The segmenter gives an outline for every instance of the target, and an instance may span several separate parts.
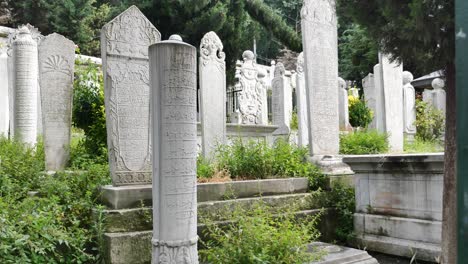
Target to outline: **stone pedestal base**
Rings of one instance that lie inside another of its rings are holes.
[[[321,242],[314,242],[308,245],[308,251],[313,252],[319,251],[323,251],[327,253],[320,261],[309,263],[312,264],[339,264],[343,263],[364,264],[378,264],[377,260],[368,254],[366,251],[357,249],[340,246],[330,244]]]
[[[342,156],[336,155],[316,155],[309,157],[309,162],[313,163],[319,167],[323,173],[329,176],[330,182],[330,187],[334,181],[342,181],[349,184],[349,185],[354,186],[354,173],[350,166],[343,162]]]

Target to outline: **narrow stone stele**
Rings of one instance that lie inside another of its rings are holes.
[[[197,149],[196,74],[196,49],[192,46],[181,41],[180,36],[173,36],[168,40],[150,46],[149,50],[150,66],[150,80],[152,91],[152,112],[153,140],[155,147],[153,151],[153,227],[152,250],[152,264],[184,263],[193,264],[198,264],[197,241],[197,202],[196,171]]]
[[[403,112],[404,132],[406,137],[410,140],[414,139],[416,132],[416,96],[414,87],[411,84],[414,78],[410,71],[403,71],[403,108],[404,106]]]
[[[435,108],[441,111],[444,115],[445,117],[446,109],[446,93],[444,89],[445,85],[445,81],[441,78],[437,78],[432,81],[432,86],[434,89],[432,92],[432,103]]]
[[[352,130],[352,128],[349,121],[349,111],[348,92],[346,88],[347,88],[346,81],[340,77],[338,80],[339,100],[338,105],[339,103],[339,124],[340,130],[345,131]]]
[[[301,52],[297,59],[297,63],[296,86],[297,107],[298,123],[298,145],[305,148],[309,143],[308,127],[309,127],[308,123],[307,100],[306,88],[304,72],[304,61],[303,52]]]
[[[281,62],[276,65],[274,75],[275,76],[272,82],[272,98],[273,120],[273,125],[278,126],[278,129],[273,133],[276,135],[289,135],[291,131],[290,126],[291,119],[292,113],[292,91],[291,86],[288,80],[285,76],[285,67]]]

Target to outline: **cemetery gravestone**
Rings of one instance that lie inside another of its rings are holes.
[[[374,114],[374,117],[369,125],[369,128],[374,129],[376,129],[375,112],[376,114],[376,88],[374,78],[374,74],[370,73],[362,80],[362,84],[364,92],[364,99],[367,105],[371,110]]]
[[[8,83],[9,85],[8,70],[8,66],[7,62],[8,58],[6,51],[6,49],[0,47],[0,80],[2,80],[0,83],[0,136],[8,136],[9,128],[9,119],[10,121],[9,114],[10,116],[9,109],[9,91]]]
[[[69,158],[71,130],[72,104],[75,52],[75,44],[63,36],[54,33],[44,38],[39,45],[39,81],[41,88],[42,113],[44,144],[45,151],[46,169],[54,171],[64,169]]]
[[[388,56],[381,54],[379,56],[379,61],[382,68],[382,84],[384,92],[384,127],[385,127],[384,132],[388,133],[389,137],[389,143],[390,151],[395,152],[403,152],[403,106],[402,102],[403,94],[401,87],[403,80],[403,65],[396,62],[391,62]]]
[[[197,244],[197,202],[196,171],[197,149],[196,100],[196,49],[192,46],[183,42],[179,36],[172,36],[169,40],[152,45],[149,49],[152,93],[153,139],[155,145],[153,167],[154,178],[153,183],[153,235],[152,242],[153,246],[152,263],[179,263],[194,264],[198,263]]]
[[[432,81],[432,86],[434,89],[432,92],[432,103],[435,108],[443,112],[444,116],[445,116],[446,110],[446,93],[444,89],[443,88],[445,87],[445,83],[443,79],[437,78]]]
[[[348,92],[346,88],[347,86],[345,80],[341,78],[338,78],[338,86],[339,94],[338,92],[339,100],[339,124],[340,130],[348,130],[352,127],[351,126],[349,122],[349,118],[348,97]]]
[[[202,38],[200,48],[199,75],[200,73],[200,106],[202,133],[202,150],[204,157],[212,159],[217,145],[225,143],[226,133],[226,84],[225,61],[225,55],[223,51],[223,46],[221,41],[215,32],[209,32]]]
[[[292,112],[292,92],[291,87],[288,81],[285,76],[285,69],[283,63],[278,63],[275,68],[275,76],[272,82],[272,95],[273,117],[273,125],[279,126],[277,130],[275,130],[274,134],[279,135],[289,135],[290,131],[290,124]]]
[[[148,46],[160,41],[160,33],[146,18],[137,7],[132,6],[103,27],[101,34],[101,48],[105,90],[106,122],[108,139],[109,165],[114,186],[142,184],[151,183],[151,157],[150,98]]]
[[[298,142],[299,146],[304,147],[309,144],[308,125],[307,100],[306,88],[304,72],[304,61],[303,52],[301,52],[297,58],[296,91],[297,103],[298,125]]]
[[[404,119],[403,117],[404,125],[404,132],[408,137],[413,138],[416,133],[416,124],[415,126],[416,118],[416,107],[415,102],[416,96],[414,87],[411,84],[414,78],[412,74],[407,71],[403,71],[403,103],[404,109],[403,113]]]
[[[383,74],[382,70],[381,63],[380,63],[374,66],[374,82],[375,92],[374,94],[376,99],[375,100],[375,106],[376,104],[374,115],[374,119],[375,129],[381,132],[385,132],[384,118],[385,114],[384,99],[384,89],[382,79],[382,74]]]
[[[311,156],[318,155],[334,155],[339,153],[339,128],[338,103],[338,90],[336,89],[338,77],[337,25],[335,0],[305,0],[301,11],[302,31],[304,50],[306,84],[307,88],[309,125],[309,146]]]
[[[29,30],[27,27],[21,27],[17,36],[13,43],[13,53],[15,66],[14,79],[14,120],[14,136],[21,141],[33,145],[36,143],[37,133],[38,109],[38,68],[37,43],[33,39]]]

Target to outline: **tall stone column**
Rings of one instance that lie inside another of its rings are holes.
[[[332,175],[340,175],[353,173],[349,167],[342,162],[339,156],[339,126],[338,103],[338,91],[337,87],[338,79],[338,51],[336,5],[334,0],[305,0],[301,12],[301,19],[305,66],[305,71],[309,120],[309,146],[311,161],[319,165],[325,173]]]
[[[306,86],[305,82],[304,69],[304,59],[302,51],[297,58],[297,64],[296,71],[297,69],[296,80],[296,91],[297,103],[298,125],[298,145],[304,147],[309,144],[308,125],[307,101]]]
[[[153,215],[152,264],[181,263],[191,264],[198,263],[197,244],[197,211],[196,178],[197,142],[196,107],[196,49],[192,46],[183,42],[179,36],[173,35],[166,41],[151,45],[149,49],[153,131]]]
[[[221,41],[215,32],[209,32],[202,38],[200,48],[199,74],[200,76],[200,106],[202,133],[202,153],[205,158],[212,159],[214,155],[217,145],[225,143],[226,137],[226,83],[225,60],[225,55],[223,51],[223,46]]]
[[[14,59],[15,65],[14,81],[15,85],[14,91],[15,95],[14,112],[14,136],[23,142],[33,145],[36,143],[37,135],[38,103],[38,59],[37,44],[31,36],[29,29],[25,27],[20,27],[18,36],[17,36],[13,43],[13,49],[15,60]]]

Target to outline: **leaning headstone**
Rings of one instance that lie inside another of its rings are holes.
[[[198,264],[197,243],[197,203],[196,170],[197,148],[196,99],[196,49],[192,46],[183,42],[179,36],[173,35],[170,39],[150,46],[149,50],[150,62],[152,98],[153,133],[154,151],[153,172],[154,176],[153,185],[153,219],[152,264],[167,263]]]
[[[9,122],[10,118],[9,107],[9,87],[8,64],[7,62],[8,58],[5,47],[0,47],[0,103],[0,136],[4,136],[7,137],[9,132]]]
[[[109,161],[110,171],[114,186],[145,184],[151,183],[151,156],[150,101],[148,46],[160,41],[160,33],[147,19],[136,6],[132,6],[104,26],[101,32],[101,52],[104,77],[105,93],[106,121],[108,139]]]
[[[348,100],[348,96],[347,85],[345,80],[341,78],[338,78],[338,96],[339,100],[338,105],[339,103],[339,124],[340,130],[346,130],[346,131],[351,129],[351,126],[349,122],[349,113]]]
[[[367,105],[371,110],[373,114],[374,117],[369,125],[369,128],[374,129],[376,129],[375,112],[376,114],[376,90],[374,78],[374,74],[370,73],[362,80],[362,84],[364,93],[364,99]]]
[[[75,52],[75,44],[66,38],[58,34],[54,33],[44,38],[39,45],[39,78],[41,89],[42,115],[44,144],[46,165],[46,170],[55,171],[64,169],[68,161],[69,157],[71,130],[72,104]]]
[[[298,146],[304,147],[309,144],[308,125],[307,100],[306,87],[305,83],[304,68],[304,61],[303,52],[301,52],[297,58],[296,91],[297,103],[298,125]]]
[[[268,124],[267,99],[266,86],[261,79],[266,76],[266,72],[262,71],[255,63],[255,57],[253,51],[248,50],[243,53],[243,63],[238,68],[236,75],[238,82],[236,89],[238,91],[237,96],[238,112],[231,116],[231,122],[239,124],[264,125]]]
[[[226,83],[225,60],[225,55],[223,51],[223,44],[215,32],[209,32],[202,38],[200,48],[199,72],[200,78],[200,106],[202,133],[202,153],[205,158],[212,159],[214,155],[217,145],[225,143],[226,137]]]
[[[273,125],[278,126],[274,133],[276,135],[289,135],[290,131],[290,124],[292,112],[292,92],[291,87],[289,82],[285,76],[285,67],[281,62],[276,65],[274,75],[275,76],[272,82],[272,91]]]
[[[384,132],[388,133],[389,147],[392,152],[403,152],[403,102],[402,104],[403,93],[401,87],[403,80],[403,65],[396,62],[392,62],[388,56],[380,53],[379,57],[379,61],[382,68],[382,81],[384,92],[384,117],[383,115],[384,123]]]
[[[414,78],[412,74],[408,71],[404,71],[403,74],[403,114],[404,132],[406,136],[410,139],[414,138],[416,131],[416,101],[415,102],[416,97],[415,90],[411,83]]]
[[[432,92],[432,103],[435,108],[441,111],[444,115],[445,117],[446,109],[446,93],[444,89],[442,89],[446,86],[444,80],[440,78],[437,78],[432,81],[432,86],[434,89]]]
[[[13,53],[15,66],[14,81],[15,86],[14,89],[14,137],[23,142],[33,145],[36,143],[37,136],[38,94],[38,67],[37,44],[31,36],[29,29],[25,27],[21,27],[17,36],[13,43]]]
[[[336,8],[334,0],[305,0],[301,11],[302,31],[304,50],[306,84],[307,88],[309,122],[309,146],[311,156],[320,155],[334,155],[339,153],[339,127],[338,104],[338,91],[336,87],[338,80],[338,61]]]

